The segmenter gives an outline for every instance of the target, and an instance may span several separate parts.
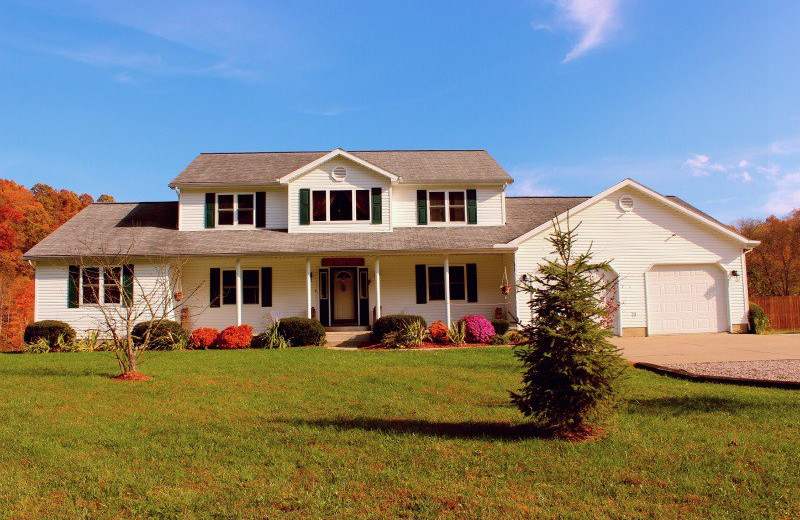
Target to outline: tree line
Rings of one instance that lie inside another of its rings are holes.
[[[34,295],[33,268],[21,258],[25,252],[81,210],[96,200],[89,194],[79,194],[65,189],[57,190],[46,184],[36,184],[30,189],[11,180],[0,179],[0,350],[15,350],[21,346],[22,337],[26,324],[33,320]],[[112,196],[103,194],[96,202],[115,202]]]
[[[796,209],[782,217],[772,215],[763,220],[755,219],[742,219],[734,225],[736,231],[749,238],[762,241],[760,245],[747,255],[747,272],[749,293],[754,296],[800,296],[800,209]]]

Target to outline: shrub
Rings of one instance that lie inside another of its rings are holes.
[[[279,330],[280,324],[280,319],[269,326],[267,328],[266,332],[257,335],[252,339],[251,348],[263,348],[267,349],[280,348],[286,348],[290,346],[289,342],[280,334]]]
[[[76,334],[75,330],[65,322],[56,320],[43,320],[29,324],[24,331],[24,343],[29,344],[38,343],[40,339],[44,339],[52,348],[57,345],[60,336],[63,343],[70,344],[75,340]]]
[[[253,337],[252,333],[253,329],[250,325],[243,324],[238,326],[230,326],[224,329],[220,332],[215,344],[216,347],[220,349],[241,349],[248,348],[251,344]]]
[[[429,336],[428,331],[423,324],[417,321],[410,321],[400,330],[387,333],[382,340],[381,345],[386,348],[410,348],[420,346]]]
[[[524,341],[525,341],[525,337],[520,331],[516,330],[509,330],[505,336],[506,343],[510,344],[515,345]]]
[[[381,342],[384,336],[390,332],[398,332],[402,331],[406,324],[414,322],[421,323],[423,327],[427,327],[427,322],[422,316],[414,315],[399,314],[383,316],[374,322],[372,329],[372,333],[374,341]]]
[[[50,351],[50,345],[48,341],[44,338],[39,338],[36,342],[24,344],[23,348],[25,353],[38,354],[46,353]]]
[[[500,318],[495,318],[491,320],[491,323],[497,336],[503,336],[508,331],[510,327],[510,323],[508,320]]]
[[[325,331],[320,322],[310,318],[294,317],[280,319],[277,331],[293,347],[301,346],[322,345],[325,340]]]
[[[146,340],[148,330],[150,331],[148,344],[146,346],[147,349],[156,350],[172,350],[177,345],[184,343],[188,338],[188,334],[178,322],[168,320],[164,320],[159,322],[141,322],[133,326],[131,333],[135,345],[139,346],[143,345]]]
[[[447,343],[448,329],[447,325],[440,321],[435,321],[437,322],[432,323],[429,329],[429,335],[432,340],[437,343]]]
[[[451,327],[448,331],[447,336],[448,341],[456,346],[460,346],[466,344],[466,328],[464,322],[454,322]]]
[[[495,330],[491,322],[486,317],[478,315],[466,315],[459,322],[464,324],[465,328],[466,341],[469,343],[488,343],[495,334]]]
[[[750,302],[749,307],[748,318],[750,331],[755,334],[765,334],[768,330],[770,325],[769,318],[763,308],[757,304]]]
[[[195,349],[208,349],[214,346],[219,336],[219,332],[216,328],[202,327],[194,330],[191,334],[189,341],[190,346]]]

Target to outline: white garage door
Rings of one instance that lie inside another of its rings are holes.
[[[727,320],[725,311],[727,303],[724,274],[719,268],[711,265],[688,265],[684,266],[654,266],[647,275],[649,324],[651,334],[662,334],[720,332],[728,330]]]

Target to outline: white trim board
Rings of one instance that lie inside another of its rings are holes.
[[[338,157],[342,157],[358,164],[388,178],[393,182],[397,182],[400,177],[345,151],[345,150],[338,148],[280,178],[279,180],[280,184],[287,184],[293,180],[313,170],[322,164]]]

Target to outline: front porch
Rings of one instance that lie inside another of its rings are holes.
[[[318,320],[331,332],[352,332],[369,330],[374,322],[382,316],[392,314],[419,314],[429,322],[442,321],[449,324],[468,314],[479,314],[488,317],[516,315],[513,254],[509,253],[477,253],[441,254],[431,253],[387,255],[250,256],[237,258],[210,257],[189,259],[183,269],[184,291],[187,295],[181,315],[188,328],[207,327],[224,328],[230,325],[250,324],[258,333],[276,320],[291,316],[302,316]],[[505,282],[512,286],[509,294],[503,294],[500,287]]]

